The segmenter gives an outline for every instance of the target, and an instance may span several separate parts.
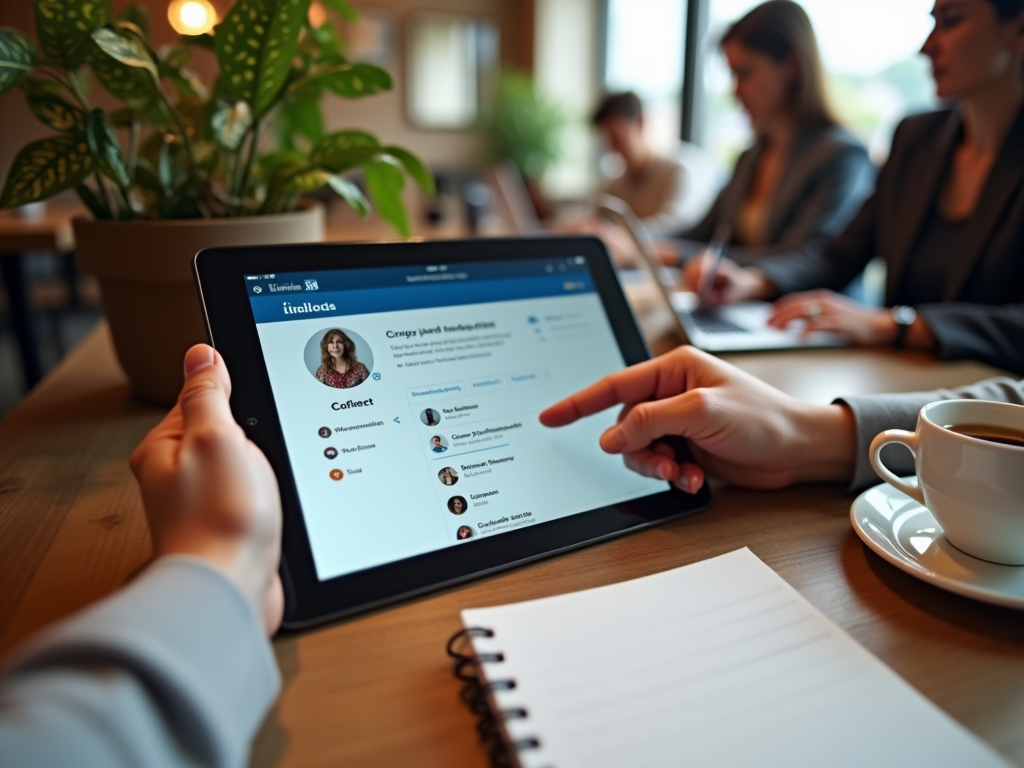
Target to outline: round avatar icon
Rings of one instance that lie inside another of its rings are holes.
[[[473,533],[472,529],[467,525],[463,525],[458,528],[457,533],[457,540],[463,540],[468,539],[472,537]]]
[[[329,460],[334,460],[338,455],[338,450],[334,447],[328,447],[323,452],[325,457]]]
[[[359,335],[349,330],[334,327],[319,331],[307,341],[303,354],[305,364],[310,373],[323,384],[335,388],[346,389],[356,387],[370,378],[373,365],[373,354],[367,342]]]
[[[437,473],[438,478],[443,485],[452,486],[458,482],[459,478],[458,472],[453,467],[445,467]]]

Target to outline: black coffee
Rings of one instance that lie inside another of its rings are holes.
[[[943,425],[946,429],[964,435],[991,442],[1024,448],[1024,430],[1019,430],[1009,427],[997,425],[979,424],[966,424]]]

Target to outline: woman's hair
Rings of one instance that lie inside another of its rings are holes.
[[[795,59],[798,69],[798,76],[791,95],[791,106],[797,119],[804,124],[835,125],[837,121],[828,100],[824,71],[815,34],[809,18],[801,6],[790,0],[770,0],[753,9],[733,24],[722,37],[720,46],[735,42],[750,50],[767,56],[776,62],[783,63],[791,54]]]
[[[456,501],[460,501],[462,504],[462,512],[464,512],[468,509],[468,505],[464,497],[460,496],[453,496],[448,500],[447,505],[450,512],[455,513],[454,505]]]
[[[1024,0],[987,0],[995,6],[996,12],[999,18],[1004,21],[1015,18],[1024,10]]]
[[[343,343],[343,347],[342,358],[350,367],[358,362],[354,343],[344,332],[339,329],[332,329],[327,331],[320,342],[321,362],[324,368],[329,371],[333,369],[334,361],[328,350],[328,345],[333,337],[340,337]]]

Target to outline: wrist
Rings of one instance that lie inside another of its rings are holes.
[[[886,310],[879,310],[875,325],[875,338],[878,345],[888,345],[901,346],[896,342],[900,336],[901,327],[894,318],[891,312]]]
[[[930,352],[934,352],[938,347],[938,343],[930,328],[919,314],[907,330],[905,338],[905,346],[909,348]]]
[[[856,427],[851,409],[843,405],[813,406],[802,404],[798,426],[801,438],[796,465],[793,475],[793,482],[844,482],[852,479],[856,458]]]
[[[748,293],[750,299],[764,301],[774,299],[778,294],[778,290],[776,287],[761,270],[755,267],[749,267],[744,269],[748,282]]]

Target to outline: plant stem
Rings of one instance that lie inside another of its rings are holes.
[[[68,71],[68,80],[65,85],[69,88],[78,100],[82,107],[87,111],[91,110],[87,97],[75,78],[75,73],[72,71]]]
[[[201,191],[201,186],[196,169],[197,165],[188,129],[180,115],[174,107],[160,85],[156,82],[155,87],[162,102],[170,114],[182,137],[184,147],[189,163],[189,176],[194,185],[196,192]],[[208,218],[209,208],[204,206],[200,208],[204,218]]]
[[[111,202],[106,189],[103,183],[102,178],[98,170],[93,172],[98,188],[99,193],[101,197],[105,207],[109,213],[111,219],[116,218],[114,214],[114,209],[111,204]]]
[[[247,198],[247,189],[253,166],[257,157],[263,125],[263,118],[261,117],[256,119],[251,130],[252,136],[249,148],[248,160],[243,167],[242,177],[236,197],[244,202]]]
[[[141,127],[139,120],[133,116],[129,137],[129,149],[127,161],[128,165],[127,171],[130,180],[134,183],[134,179],[137,162],[138,148],[138,143],[140,135]]]

